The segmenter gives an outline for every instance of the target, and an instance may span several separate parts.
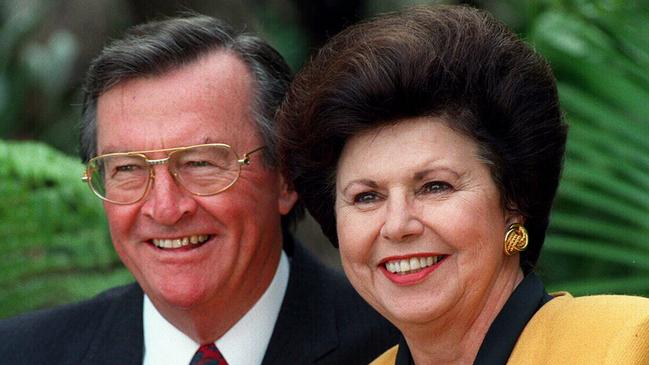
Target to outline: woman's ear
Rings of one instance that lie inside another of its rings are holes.
[[[524,215],[518,210],[516,206],[512,204],[508,204],[508,205],[505,209],[505,219],[506,227],[512,226],[510,225],[515,224],[519,224],[524,226],[526,220]]]

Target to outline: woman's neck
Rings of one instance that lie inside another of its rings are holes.
[[[516,287],[523,279],[522,271],[518,270],[500,276],[494,283],[483,300],[473,303],[460,303],[452,308],[449,312],[430,322],[422,324],[399,326],[407,342],[414,361],[417,365],[440,364],[472,364],[490,326],[509,298]]]

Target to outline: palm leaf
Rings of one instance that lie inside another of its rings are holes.
[[[601,292],[649,294],[649,77],[646,71],[649,67],[649,39],[646,35],[649,17],[645,11],[625,6],[610,8],[596,1],[587,6],[581,1],[565,1],[550,8],[538,17],[530,33],[530,38],[538,50],[547,57],[557,75],[560,97],[570,128],[564,173],[553,211],[547,239],[539,267],[550,288],[569,290],[577,294]],[[644,31],[631,27],[626,24],[642,25]]]

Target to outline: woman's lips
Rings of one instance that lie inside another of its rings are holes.
[[[431,273],[439,267],[443,261],[449,255],[435,254],[418,254],[416,255],[405,256],[386,258],[379,266],[380,270],[393,282],[400,285],[413,285],[423,280],[427,275]]]

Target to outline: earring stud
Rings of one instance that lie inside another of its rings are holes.
[[[529,238],[527,230],[521,224],[515,223],[510,225],[505,235],[504,247],[504,251],[507,256],[511,256],[518,252],[524,251],[527,247],[529,242]]]

